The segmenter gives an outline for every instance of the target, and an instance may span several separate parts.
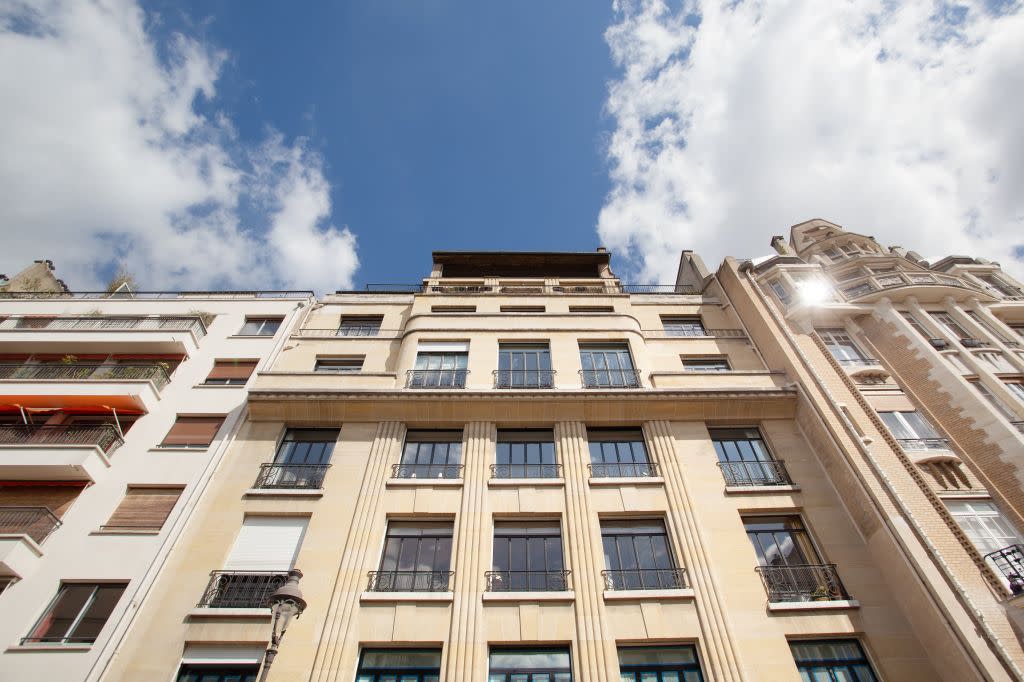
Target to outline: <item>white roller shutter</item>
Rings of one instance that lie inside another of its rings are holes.
[[[245,519],[225,566],[225,570],[286,571],[293,567],[308,521],[306,517],[286,517],[250,516]]]
[[[469,348],[469,341],[420,341],[417,347],[418,352],[468,352]]]
[[[258,665],[262,659],[265,651],[265,645],[205,645],[187,644],[182,659],[182,663],[191,664],[243,665],[250,664]]]

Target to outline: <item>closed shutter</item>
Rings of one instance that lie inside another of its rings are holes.
[[[177,501],[182,491],[182,487],[153,488],[149,487],[129,487],[125,496],[104,527],[110,529],[158,529],[162,527]]]
[[[224,419],[222,416],[212,417],[192,417],[178,416],[175,423],[162,442],[163,446],[207,446],[212,442]]]
[[[221,665],[259,664],[265,652],[265,646],[186,644],[181,663],[192,664]]]
[[[302,517],[285,517],[251,516],[245,519],[225,566],[225,570],[278,571],[289,571],[293,566],[309,519]]]
[[[454,342],[435,341],[425,342],[421,341],[417,347],[417,352],[461,352],[466,353],[469,349],[469,342],[462,341]]]
[[[46,507],[56,516],[60,519],[84,488],[84,484],[69,485],[63,482],[56,482],[52,484],[41,483],[21,484],[17,482],[5,482],[0,487],[0,507]]]
[[[256,367],[257,360],[217,360],[207,379],[239,379],[244,380],[249,378]]]

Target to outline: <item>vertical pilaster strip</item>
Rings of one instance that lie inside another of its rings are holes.
[[[576,654],[580,668],[576,674],[579,679],[597,682],[611,682],[618,679],[617,653],[603,602],[603,584],[600,573],[604,564],[603,557],[597,553],[602,546],[598,516],[592,505],[588,483],[586,436],[585,424],[578,422],[560,422],[555,425],[555,436],[564,469],[566,504],[566,542],[571,565],[573,584],[576,596],[574,607],[578,645]]]
[[[340,682],[354,676],[354,670],[346,678],[342,664],[353,649],[359,646],[358,638],[353,636],[359,599],[365,578],[362,572],[371,544],[380,540],[365,532],[378,512],[388,476],[388,464],[397,454],[404,439],[405,427],[403,423],[390,421],[379,423],[369,454],[358,495],[354,501],[355,509],[350,526],[345,535],[343,553],[330,603],[309,679],[318,682]]]
[[[738,658],[725,606],[720,599],[721,591],[714,576],[699,523],[693,513],[692,501],[668,422],[658,420],[644,423],[645,436],[663,473],[669,505],[668,518],[672,537],[678,540],[686,565],[686,574],[694,590],[699,622],[704,636],[704,650],[708,656],[707,664],[711,671],[711,678],[720,682],[739,682],[745,679]]]
[[[487,486],[489,466],[494,460],[496,429],[493,423],[473,422],[465,425],[463,454],[464,472],[463,492],[456,524],[453,549],[454,595],[449,636],[443,655],[441,678],[447,682],[467,682],[484,679],[486,672],[487,654],[482,595],[487,558],[490,554],[486,546],[490,533],[489,506],[487,502]]]

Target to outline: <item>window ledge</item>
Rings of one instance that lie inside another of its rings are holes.
[[[276,488],[250,488],[243,494],[247,497],[298,497],[319,498],[323,496],[323,489],[298,489]]]
[[[87,652],[91,650],[92,644],[66,644],[62,645],[54,644],[39,644],[35,645],[29,644],[24,645],[13,645],[6,648],[3,653],[31,653],[44,652],[48,653],[57,652]]]
[[[695,599],[695,591],[691,588],[679,589],[637,590],[607,590],[603,592],[604,601],[674,601]]]
[[[462,487],[463,483],[463,479],[444,479],[422,478],[389,478],[386,482],[386,487]]]
[[[231,339],[271,339],[275,337],[276,333],[273,335],[254,335],[236,334],[227,336],[226,338]]]
[[[270,620],[272,616],[272,611],[268,608],[219,608],[197,607],[192,609],[188,612],[187,616],[191,618],[246,618]]]
[[[565,482],[564,478],[509,478],[505,479],[488,479],[488,487],[557,487],[564,486]]]
[[[860,605],[858,600],[835,600],[831,601],[786,602],[768,602],[768,612],[808,611],[819,610],[839,610],[858,609]]]
[[[165,446],[161,446],[157,445],[149,449],[149,452],[201,452],[199,453],[207,452],[211,446],[193,447]]]
[[[593,487],[611,486],[621,486],[625,485],[640,486],[646,485],[655,486],[664,485],[664,478],[660,476],[655,477],[593,477],[589,478],[589,485]]]
[[[114,529],[106,529],[100,528],[89,533],[90,536],[153,536],[157,535],[161,532],[161,528]]]
[[[792,484],[788,485],[754,486],[726,486],[724,491],[728,494],[752,494],[783,493],[800,492],[802,488],[798,485]]]
[[[364,592],[360,594],[360,603],[371,602],[391,603],[398,602],[444,602],[449,603],[453,601],[454,593],[450,591],[448,592]]]
[[[540,601],[559,602],[571,602],[575,600],[575,595],[574,591],[526,591],[518,592],[510,591],[508,592],[484,592],[482,598],[484,602],[536,602]]]
[[[245,389],[248,384],[212,384],[201,383],[193,385],[193,388],[198,389]]]

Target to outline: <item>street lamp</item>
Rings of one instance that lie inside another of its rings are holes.
[[[271,595],[269,600],[273,616],[271,640],[265,655],[260,682],[266,682],[269,670],[278,652],[278,647],[292,619],[300,616],[307,606],[298,584],[303,574],[299,569],[293,569],[289,571],[287,581]]]

